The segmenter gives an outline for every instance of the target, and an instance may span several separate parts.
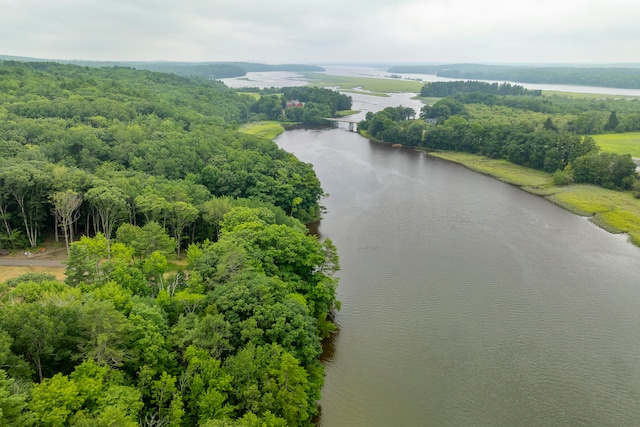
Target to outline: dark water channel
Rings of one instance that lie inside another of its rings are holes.
[[[567,212],[542,199],[456,165],[411,151],[375,144],[343,129],[287,131],[276,140],[279,146],[312,163],[329,197],[323,202],[328,211],[319,225],[320,235],[331,238],[339,249],[341,263],[339,296],[343,306],[336,319],[342,328],[329,349],[322,403],[322,426],[623,426],[640,425],[640,251],[623,237],[606,233],[583,218]]]

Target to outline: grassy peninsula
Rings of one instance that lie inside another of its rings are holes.
[[[273,121],[260,121],[256,122],[253,122],[242,125],[239,129],[240,132],[248,134],[253,135],[259,136],[269,140],[272,140],[282,133],[285,130],[281,122]]]
[[[305,78],[309,81],[311,86],[322,87],[335,87],[343,92],[360,93],[377,96],[386,96],[390,93],[408,92],[419,93],[424,83],[418,81],[381,78],[331,75],[322,73],[304,73]]]

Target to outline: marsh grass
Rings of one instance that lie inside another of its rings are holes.
[[[573,92],[559,91],[547,90],[543,90],[542,93],[545,96],[553,96],[555,95],[565,97],[583,99],[633,99],[638,97],[632,96],[620,95],[612,94],[590,93]]]
[[[433,152],[429,155],[463,164],[468,168],[487,175],[490,175],[502,181],[518,186],[539,189],[545,189],[553,185],[553,181],[550,174],[536,170],[519,166],[504,160],[497,160],[466,153],[452,152]]]
[[[249,134],[256,135],[272,140],[283,132],[284,132],[284,128],[280,122],[274,121],[262,121],[258,122],[254,122],[243,125],[239,128],[239,131],[245,133]]]
[[[362,93],[373,92],[370,94],[383,94],[404,92],[419,93],[424,83],[416,81],[392,79],[364,77],[342,76],[331,75],[320,73],[304,73],[305,78],[309,81],[311,86],[325,87],[330,86],[337,87],[341,90],[349,90]]]
[[[612,233],[627,233],[633,245],[640,246],[640,199],[635,199],[630,192],[621,192],[590,185],[584,185],[554,186],[551,174],[512,164],[503,160],[496,160],[465,153],[447,152],[434,152],[429,155],[463,164],[470,169],[489,175],[508,183],[518,186],[524,190],[541,196],[563,208],[579,215],[588,216],[593,223]]]
[[[592,135],[597,144],[603,152],[610,152],[620,154],[631,154],[631,157],[640,158],[640,132],[628,132],[630,133],[606,134]]]

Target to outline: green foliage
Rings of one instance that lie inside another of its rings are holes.
[[[142,227],[135,226],[130,224],[122,224],[118,229],[116,233],[118,242],[124,243],[134,250],[134,255],[141,258],[148,256],[155,252],[166,255],[172,253],[176,247],[176,241],[167,235],[166,231],[161,225],[154,221],[150,221]]]
[[[620,122],[615,111],[612,111],[610,115],[607,123],[604,128],[605,128],[605,131],[614,132],[616,131]]]
[[[46,379],[39,384],[34,385],[31,391],[31,395],[30,408],[35,414],[38,424],[44,426],[62,426],[66,424],[68,419],[78,410],[82,407],[83,399],[80,395],[76,382],[63,375],[58,373],[52,377]]]
[[[389,109],[373,114],[368,114],[365,120],[359,124],[359,128],[378,140],[437,150],[448,150],[478,154],[549,172],[562,171],[569,167],[573,168],[573,178],[576,182],[597,184],[606,188],[629,189],[637,177],[631,159],[598,153],[598,148],[593,138],[589,136],[583,137],[569,130],[578,128],[591,131],[595,129],[594,114],[602,115],[602,109],[612,104],[619,105],[617,100],[594,106],[589,100],[564,100],[530,95],[500,96],[489,93],[472,92],[456,94],[438,101],[433,105],[422,107],[421,117],[430,123],[409,120]],[[541,116],[523,111],[560,111],[569,105],[580,113],[571,120],[561,116],[556,122],[565,122],[559,127],[549,115],[543,122]],[[607,128],[617,129],[621,125],[614,111],[609,117]],[[462,83],[443,87],[449,90],[470,90],[476,86]],[[571,180],[560,172],[554,177],[559,185],[567,185]],[[504,120],[508,113],[514,114],[514,119]],[[491,106],[479,108],[477,103]],[[499,86],[486,88],[497,91]]]
[[[640,88],[640,80],[638,76],[637,68],[608,67],[538,67],[468,64],[446,64],[444,65],[422,66],[397,66],[387,69],[392,73],[435,74],[439,76],[459,79],[509,81],[525,83],[536,83],[565,84],[604,87],[633,88]]]
[[[447,97],[456,93],[463,93],[474,92],[485,93],[504,96],[507,95],[521,96],[526,95],[541,96],[541,90],[528,90],[521,86],[517,85],[513,85],[506,83],[499,84],[467,80],[469,81],[437,82],[431,82],[425,83],[420,92],[420,97]]]
[[[573,175],[576,182],[581,183],[592,183],[606,188],[622,190],[630,189],[635,182],[636,172],[636,165],[633,161],[630,155],[619,155],[611,153],[591,153],[578,158],[572,163],[573,169]]]
[[[101,231],[110,239],[111,232],[127,220],[136,225],[142,212],[147,222],[153,220],[170,229],[182,243],[183,231],[188,229],[191,237],[205,232],[207,226],[190,212],[185,222],[178,213],[185,213],[176,203],[183,202],[197,207],[212,196],[248,197],[279,205],[288,214],[307,220],[317,217],[322,189],[310,166],[277,148],[273,142],[237,132],[237,123],[243,123],[252,118],[251,110],[256,101],[248,97],[240,96],[216,82],[120,68],[91,69],[53,64],[2,62],[0,68],[4,78],[17,80],[22,84],[0,94],[0,106],[8,117],[0,125],[1,144],[6,150],[0,170],[0,216],[3,246],[18,247],[24,238],[34,248],[43,232],[57,226],[50,205],[63,206],[57,195],[73,192],[76,201],[86,200],[77,210],[68,212],[60,226],[71,242],[75,239],[73,233],[84,229],[85,233]],[[300,209],[292,210],[292,200],[296,197],[303,199]],[[310,116],[325,116],[326,111],[310,110]],[[178,186],[178,193],[189,197],[171,198]],[[166,206],[156,204],[157,199],[168,202]],[[156,200],[144,198],[155,194]]]
[[[574,182],[573,175],[564,171],[556,171],[553,175],[553,181],[554,185],[561,186],[565,186],[573,183]]]
[[[27,409],[28,392],[21,390],[17,387],[14,379],[8,377],[5,371],[0,368],[0,426],[5,427],[24,427],[33,425],[34,421],[33,416]]]
[[[0,94],[0,226],[3,244],[16,244],[22,237],[36,245],[41,234],[61,229],[69,242],[65,283],[43,275],[27,275],[1,285],[0,296],[0,425],[65,425],[88,426],[181,425],[312,425],[322,384],[320,337],[334,329],[330,314],[337,306],[334,273],[339,268],[336,251],[330,241],[320,242],[298,221],[318,218],[323,192],[312,168],[263,138],[236,132],[237,125],[253,118],[254,99],[237,95],[219,83],[123,68],[94,69],[54,64],[0,63],[0,76],[17,81]],[[314,88],[306,112],[308,121],[329,116],[332,106],[343,109],[346,97]],[[169,274],[167,257],[187,244],[187,266],[177,259],[175,274]]]
[[[255,347],[251,344],[234,356],[228,359],[226,363],[227,368],[233,379],[233,399],[240,411],[262,415],[268,412],[287,420],[287,425],[294,426],[307,425],[316,412],[315,408],[309,405],[308,397],[310,390],[307,373],[300,366],[296,359],[276,344]]]
[[[640,180],[637,180],[633,183],[632,188],[633,195],[636,199],[640,199]]]

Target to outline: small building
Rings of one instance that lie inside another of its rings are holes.
[[[296,99],[295,100],[291,100],[286,103],[287,108],[292,107],[303,107],[304,105],[303,103]]]

